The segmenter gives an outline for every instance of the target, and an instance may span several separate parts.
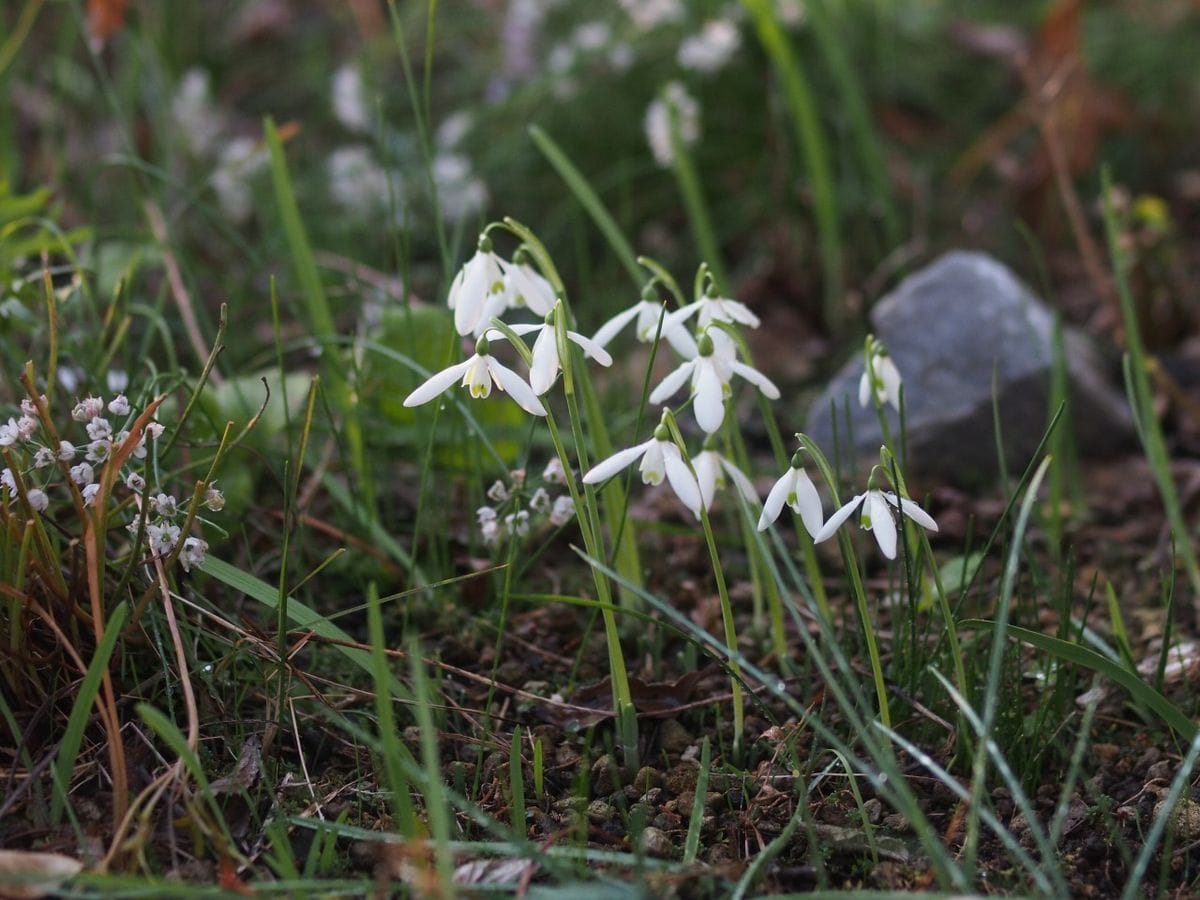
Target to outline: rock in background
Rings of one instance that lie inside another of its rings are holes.
[[[983,253],[951,252],[906,279],[872,309],[873,333],[884,343],[903,377],[910,471],[959,485],[987,483],[999,474],[993,419],[993,390],[998,400],[1008,471],[1018,473],[1028,464],[1048,424],[1054,319],[1047,307],[1005,266]],[[1082,455],[1107,456],[1131,445],[1135,434],[1130,410],[1110,375],[1110,367],[1084,333],[1065,326],[1064,339],[1075,442]],[[856,455],[876,459],[882,438],[875,409],[858,405],[858,383],[864,367],[861,351],[837,374],[811,407],[806,431],[829,456],[834,452],[832,409],[837,411],[838,435],[844,453],[848,432],[845,416],[848,409]],[[898,438],[898,414],[887,406],[892,433]]]

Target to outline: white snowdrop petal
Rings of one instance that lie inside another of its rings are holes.
[[[705,509],[710,509],[715,495],[717,483],[717,467],[716,454],[711,451],[703,451],[696,457],[692,461],[698,487],[700,492],[702,503]]]
[[[737,360],[733,360],[729,363],[733,371],[747,381],[755,386],[769,399],[776,400],[781,396],[778,388],[770,379],[757,370]]]
[[[928,530],[935,532],[939,530],[935,520],[915,502],[907,498],[902,498],[900,501],[901,508],[904,514],[915,522]],[[889,502],[893,502],[894,495],[888,495]]]
[[[685,362],[668,374],[649,396],[649,403],[656,405],[661,404],[680,390],[691,375],[695,366],[695,360]]]
[[[552,326],[543,325],[532,349],[532,360],[530,370],[530,384],[535,394],[540,396],[550,390],[556,380],[560,366],[555,332]]]
[[[613,360],[610,354],[600,344],[585,336],[573,331],[567,331],[567,337],[581,348],[587,356],[603,366],[610,366]]]
[[[431,400],[445,391],[462,377],[477,357],[472,358],[434,374],[422,384],[409,394],[404,401],[404,406],[413,407],[421,405]]]
[[[814,543],[820,543],[830,538],[837,530],[855,511],[865,498],[867,494],[861,494],[856,496],[832,514],[813,538]]]
[[[860,407],[867,407],[871,399],[871,380],[868,371],[865,370],[860,378],[858,388],[858,400]]]
[[[640,304],[622,311],[603,324],[593,337],[593,341],[598,345],[602,346],[606,345],[631,321],[638,316],[640,309]]]
[[[870,527],[882,552],[889,560],[897,558],[897,531],[895,521],[888,504],[878,492],[871,492],[866,499],[864,507],[864,514],[870,518]]]
[[[619,451],[592,467],[583,477],[583,482],[589,484],[596,484],[606,480],[625,468],[644,455],[654,441],[650,441]]]
[[[795,478],[796,469],[789,468],[775,483],[769,492],[757,525],[757,530],[762,531],[777,519],[791,491]]]
[[[696,368],[694,410],[698,424],[707,433],[712,434],[720,428],[725,416],[724,395],[724,388],[713,365],[702,365],[698,363]]]
[[[722,458],[720,462],[723,469],[739,492],[750,504],[757,505],[759,501],[757,492],[748,477],[738,468],[730,462]]]
[[[797,499],[792,508],[799,514],[808,533],[813,537],[821,531],[823,522],[823,509],[818,491],[805,470],[798,470],[793,489]]]
[[[677,326],[669,329],[663,329],[662,336],[675,352],[685,359],[694,359],[699,355],[698,347],[695,340],[685,327]]]
[[[702,501],[699,486],[691,472],[682,458],[677,447],[672,444],[666,444],[663,452],[667,478],[672,488],[681,501],[691,510],[695,517],[699,520]]]
[[[534,415],[543,416],[547,414],[545,409],[531,387],[517,373],[501,364],[489,355],[487,359],[487,367],[498,386],[509,394],[515,402],[528,412]]]

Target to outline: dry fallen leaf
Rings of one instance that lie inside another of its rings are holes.
[[[36,900],[57,891],[63,883],[78,874],[83,868],[83,863],[61,854],[44,852],[13,850],[0,850],[0,897],[4,900]]]

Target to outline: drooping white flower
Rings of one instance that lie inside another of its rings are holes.
[[[124,417],[130,413],[131,407],[127,397],[123,394],[118,394],[108,405],[109,412],[115,415]]]
[[[865,368],[859,382],[859,404],[865,408],[872,400],[872,385],[874,388],[874,400],[880,404],[889,403],[898,411],[900,404],[901,376],[885,346],[873,336],[868,336],[866,346],[864,364]]]
[[[596,465],[582,478],[585,484],[595,484],[605,481],[637,460],[641,460],[639,468],[644,484],[660,485],[665,476],[676,495],[698,519],[703,500],[698,483],[682,457],[678,448],[671,440],[668,428],[660,423],[651,439],[636,446],[619,451]]]
[[[531,387],[515,372],[504,366],[489,354],[489,343],[486,338],[480,338],[476,345],[476,352],[471,358],[435,374],[411,393],[404,401],[405,407],[415,407],[428,402],[444,392],[461,378],[461,385],[468,388],[473,398],[485,398],[490,395],[493,384],[500,390],[508,393],[523,409],[532,414],[542,416],[546,415],[546,411]]]
[[[550,484],[561,485],[566,484],[566,475],[561,460],[556,456],[550,459],[542,473],[542,478],[545,483]]]
[[[934,519],[917,504],[908,498],[897,498],[896,494],[872,489],[856,496],[831,515],[819,532],[813,538],[815,543],[819,543],[831,537],[837,530],[861,505],[860,526],[864,529],[872,531],[882,553],[889,559],[895,559],[897,552],[897,529],[894,515],[897,510],[929,531],[938,532],[938,527]]]
[[[679,323],[671,324],[670,317],[664,313],[663,305],[659,302],[652,286],[648,286],[643,292],[641,300],[605,322],[593,337],[593,342],[604,347],[631,322],[636,320],[635,333],[638,341],[645,343],[653,341],[658,333],[660,320],[662,324],[661,336],[683,357],[690,358],[697,354],[696,343],[685,326]]]
[[[671,130],[674,115],[680,144],[686,147],[695,144],[700,136],[700,105],[677,80],[668,83],[660,94],[647,108],[643,122],[645,134],[655,160],[662,168],[670,168],[674,163],[675,153]]]
[[[60,461],[69,461],[74,458],[77,451],[74,445],[69,442],[64,440],[60,440],[57,456]]]
[[[758,497],[753,485],[747,476],[735,465],[714,449],[703,449],[692,461],[705,510],[710,509],[717,490],[725,486],[727,477],[746,501],[753,504],[758,504]]]
[[[725,417],[725,402],[732,376],[737,375],[754,385],[769,399],[779,399],[779,389],[765,376],[736,358],[736,347],[731,339],[719,331],[711,332],[706,331],[699,338],[697,355],[669,373],[650,395],[649,402],[659,405],[676,393],[690,377],[696,420],[705,432],[711,434],[719,429]]]
[[[821,501],[815,486],[804,469],[797,453],[793,458],[789,469],[775,484],[769,493],[757,526],[759,531],[764,530],[777,519],[784,505],[788,505],[799,515],[809,535],[815,537],[820,532],[823,522],[823,511]]]
[[[470,160],[460,153],[442,151],[435,154],[431,166],[433,179],[437,186],[439,210],[444,219],[452,223],[460,222],[477,215],[487,205],[489,193],[485,183],[473,173]]]
[[[82,488],[81,494],[84,507],[89,507],[94,503],[95,499],[99,492],[101,487],[99,483],[91,483]]]
[[[32,488],[27,491],[27,498],[31,508],[38,512],[43,512],[48,508],[49,502],[49,498],[43,489],[36,488]]]
[[[530,385],[537,395],[545,394],[553,385],[561,368],[554,316],[550,313],[542,324],[518,324],[510,327],[517,335],[522,336],[538,332],[531,351]],[[569,329],[566,334],[568,340],[578,345],[588,357],[605,366],[611,365],[612,357],[604,348],[590,338]],[[487,333],[488,338],[497,339],[503,335],[494,329]]]
[[[510,307],[526,307],[539,316],[547,316],[552,310],[556,301],[555,293],[549,281],[538,272],[531,262],[529,251],[523,245],[514,253],[512,261],[503,267],[503,277],[506,305]]]
[[[365,132],[369,130],[371,119],[361,72],[356,66],[347,64],[339,68],[334,74],[331,85],[331,97],[333,112],[338,121],[350,131]]]
[[[448,305],[454,312],[456,330],[460,335],[479,334],[492,318],[502,312],[506,301],[504,275],[506,264],[493,252],[491,239],[485,233],[479,237],[477,251],[463,267],[452,283],[448,296]]]
[[[760,319],[744,304],[737,300],[720,296],[715,287],[710,285],[702,297],[672,313],[669,318],[672,326],[681,325],[694,315],[697,315],[698,329],[706,329],[712,321],[740,324],[752,328],[759,328]]]
[[[70,468],[69,472],[71,480],[78,486],[83,487],[92,484],[94,480],[94,470],[92,466],[86,462],[84,462]]]

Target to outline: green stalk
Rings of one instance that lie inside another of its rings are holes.
[[[880,655],[854,547],[847,530],[839,529],[839,543],[846,570],[850,578],[862,634],[867,647],[877,699],[880,718],[885,728],[891,729],[890,711]],[[810,453],[831,490],[835,507],[841,506],[833,471],[824,455],[813,441],[801,432],[797,438]]]
[[[1200,605],[1200,567],[1191,533],[1184,517],[1171,472],[1170,460],[1160,422],[1154,410],[1153,396],[1148,373],[1148,363],[1141,337],[1134,301],[1127,277],[1129,260],[1121,246],[1116,219],[1111,200],[1111,176],[1106,167],[1102,174],[1106,235],[1125,332],[1126,348],[1126,382],[1140,437],[1191,584],[1196,603]]]
[[[731,603],[710,518],[702,502],[700,509],[700,518],[717,587],[722,615],[725,642],[730,654],[731,690],[733,702],[734,728],[733,756],[739,757],[743,748],[744,726],[744,699],[741,684],[741,671],[736,632]],[[664,410],[663,421],[668,427],[672,437],[690,471],[694,474],[684,439],[670,410]]]
[[[843,326],[843,253],[834,178],[830,162],[828,145],[819,120],[817,106],[803,69],[793,53],[788,37],[775,17],[770,0],[742,0],[743,6],[747,9],[759,38],[782,84],[798,142],[802,150],[813,195],[815,217],[824,271],[825,297],[824,310],[827,323],[835,333]]]
[[[731,287],[723,266],[719,246],[705,199],[702,185],[693,160],[680,134],[677,108],[663,97],[669,112],[670,136],[673,158],[672,166],[692,230],[702,258],[706,260],[718,290],[727,295]]]

